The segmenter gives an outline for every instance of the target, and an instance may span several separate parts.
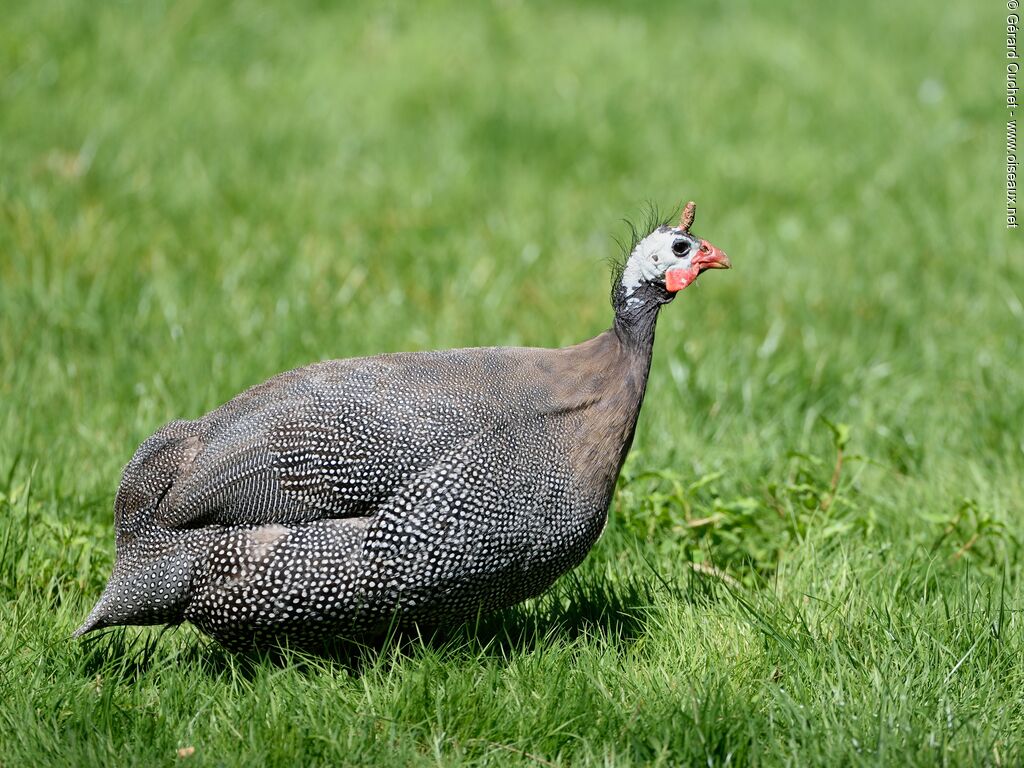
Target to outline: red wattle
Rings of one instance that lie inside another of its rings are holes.
[[[676,292],[685,288],[696,278],[700,268],[691,265],[690,267],[673,269],[666,271],[665,276],[665,283],[666,289],[670,292]]]

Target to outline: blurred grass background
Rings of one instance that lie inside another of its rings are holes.
[[[1021,539],[1024,534],[1024,247],[1003,225],[1002,19],[999,5],[750,3],[381,3],[15,2],[0,31],[0,764],[78,763],[451,764],[1020,764],[1024,718]],[[381,650],[359,666],[303,656],[252,660],[228,656],[191,631],[119,630],[84,647],[67,639],[101,588],[113,555],[111,507],[121,468],[141,440],[170,418],[196,417],[271,374],[318,359],[451,346],[572,344],[608,327],[607,263],[625,226],[649,201],[666,208],[697,199],[697,231],[729,252],[736,269],[707,276],[663,312],[646,405],[606,535],[585,565],[547,596],[452,638]]]

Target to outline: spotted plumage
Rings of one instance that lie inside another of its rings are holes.
[[[110,582],[78,634],[111,625],[190,622],[228,646],[286,638],[297,641],[379,632],[392,624],[453,622],[542,593],[559,575],[579,564],[602,532],[616,478],[631,442],[649,371],[657,312],[674,294],[666,289],[665,271],[727,265],[724,253],[702,265],[695,254],[680,259],[680,240],[697,242],[684,230],[661,227],[635,246],[615,296],[614,328],[589,341],[566,349],[486,348],[391,355],[323,362],[278,375],[195,421],[172,421],[143,443],[125,469],[115,503],[116,559]]]

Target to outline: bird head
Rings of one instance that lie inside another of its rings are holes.
[[[726,254],[711,243],[692,234],[690,230],[695,217],[696,204],[691,201],[686,205],[677,226],[661,225],[636,243],[622,269],[621,278],[621,296],[626,305],[643,302],[642,289],[654,289],[667,302],[679,291],[692,284],[701,273],[709,269],[729,269],[731,264]]]

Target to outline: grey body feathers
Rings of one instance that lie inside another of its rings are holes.
[[[108,587],[79,633],[115,624],[191,622],[229,646],[286,635],[297,640],[380,631],[390,623],[456,621],[542,593],[560,574],[580,563],[602,531],[615,481],[633,434],[650,362],[650,347],[635,349],[610,331],[586,343],[561,350],[496,348],[401,354],[319,363],[277,376],[195,421],[172,421],[143,443],[127,466],[115,501],[116,563]]]

